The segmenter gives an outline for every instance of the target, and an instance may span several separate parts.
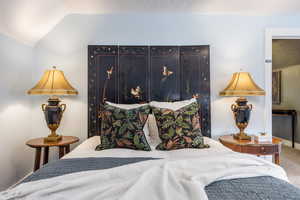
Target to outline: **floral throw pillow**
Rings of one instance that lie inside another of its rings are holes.
[[[102,120],[101,121],[101,144],[96,147],[96,150],[101,150],[115,148],[126,148],[138,150],[150,151],[151,149],[147,141],[144,133],[143,128],[147,120],[148,116],[150,112],[150,107],[147,105],[132,109],[123,109],[106,104],[105,103],[101,116]]]
[[[204,141],[201,132],[198,112],[199,108],[198,103],[194,102],[178,110],[174,111],[169,109],[163,108],[159,108],[153,107],[152,109],[155,116],[159,132],[159,136],[162,141],[155,149],[162,150],[170,150],[186,148],[208,148],[209,146],[204,144]]]

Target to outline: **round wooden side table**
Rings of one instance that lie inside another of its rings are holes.
[[[59,147],[59,158],[61,158],[66,154],[70,152],[70,144],[73,144],[79,141],[79,138],[74,136],[64,136],[61,138],[63,139],[58,142],[45,143],[44,140],[44,138],[38,138],[32,139],[26,142],[26,146],[27,144],[28,146],[36,149],[35,157],[34,170],[35,171],[39,169],[40,167],[41,156],[42,148],[44,148],[43,161],[43,165],[48,163],[49,157],[49,147]]]
[[[269,142],[259,143],[254,140],[254,137],[251,137],[251,141],[247,140],[238,140],[234,139],[232,135],[226,135],[220,137],[219,140],[223,145],[227,147],[236,152],[252,154],[259,156],[264,155],[273,155],[274,157],[275,163],[279,165],[280,164],[280,160],[279,156],[281,151],[282,140],[278,138],[274,137],[272,138],[272,142]]]

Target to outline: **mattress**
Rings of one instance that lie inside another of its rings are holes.
[[[169,151],[165,151],[155,150],[155,146],[151,146],[152,151],[141,151],[122,148],[110,149],[99,151],[95,151],[96,146],[100,143],[100,136],[95,136],[86,140],[75,148],[75,149],[65,156],[64,155],[63,159],[74,158],[97,157],[147,157],[158,158],[177,159],[194,158],[198,158],[204,155],[210,154],[231,153],[232,151],[224,146],[220,143],[208,137],[204,137],[205,144],[210,145],[210,148],[202,149],[201,150],[197,149],[181,149]]]

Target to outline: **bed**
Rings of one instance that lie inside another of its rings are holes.
[[[49,163],[24,180],[14,188],[0,193],[0,199],[120,199],[124,200],[147,199],[180,200],[184,199],[195,200],[227,200],[288,199],[295,200],[300,198],[300,190],[289,183],[285,172],[281,167],[257,157],[250,155],[237,153],[230,150],[211,138],[210,113],[210,84],[209,45],[191,46],[104,46],[94,45],[88,47],[88,139],[60,160]],[[143,151],[121,148],[117,148],[95,151],[101,140],[101,123],[102,103],[109,101],[120,104],[144,103],[155,100],[160,101],[178,101],[187,99],[195,97],[200,105],[199,116],[200,128],[205,142],[210,148],[196,149],[188,148],[166,151],[156,150],[156,144],[151,144],[151,151]]]
[[[218,174],[217,178],[204,187],[208,200],[237,200],[241,199],[246,200],[269,199],[299,199],[300,190],[287,182],[284,171],[278,166],[251,155],[246,155],[234,152],[217,142],[205,136],[205,142],[211,146],[207,149],[184,149],[172,151],[159,151],[154,149],[149,152],[145,152],[127,149],[114,149],[99,151],[95,151],[95,147],[99,144],[100,139],[97,135],[86,140],[62,159],[48,164],[27,178],[18,186],[5,194],[0,195],[4,199],[8,199],[16,196],[31,199],[129,199],[137,199],[142,194],[148,193],[143,199],[183,199],[184,195],[187,199],[205,199],[200,196],[197,198],[193,195],[200,195],[200,193],[193,194],[195,191],[184,188],[174,188],[191,194],[183,194],[174,196],[169,194],[175,189],[171,187],[164,189],[160,196],[151,196],[153,192],[148,184],[140,188],[138,183],[129,190],[134,190],[137,195],[125,194],[128,192],[120,193],[115,191],[111,191],[106,187],[104,188],[99,185],[110,185],[109,181],[101,181],[97,176],[99,172],[106,172],[100,176],[105,180],[105,175],[112,173],[110,179],[116,178],[124,181],[128,180],[128,177],[122,177],[120,171],[127,171],[128,174],[132,173],[127,169],[137,170],[134,168],[151,171],[157,165],[162,165],[161,160],[165,160],[168,163],[186,161],[192,166],[193,162],[201,165],[192,167],[204,170],[208,177],[204,178],[210,181],[211,174]],[[172,175],[168,174],[165,178],[173,184],[178,184],[171,179]],[[192,178],[184,178],[173,174],[175,177],[185,181]],[[227,168],[232,168],[232,170],[240,173],[225,172]],[[157,179],[156,186],[163,180]],[[211,162],[208,166],[202,161]],[[72,193],[76,196],[69,198]],[[96,190],[93,182],[96,181]],[[156,190],[161,191],[156,187],[152,187]],[[218,169],[220,175],[214,170]],[[178,169],[183,170],[181,165]],[[194,160],[198,160],[201,158],[200,162]],[[102,196],[104,192],[108,193]],[[144,166],[139,164],[147,164]],[[94,181],[92,177],[96,177]]]

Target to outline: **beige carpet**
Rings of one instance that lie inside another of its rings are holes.
[[[284,146],[283,145],[281,156],[280,154],[281,165],[286,171],[290,181],[291,181],[291,183],[299,187],[300,187],[300,150],[297,150],[290,147]]]

